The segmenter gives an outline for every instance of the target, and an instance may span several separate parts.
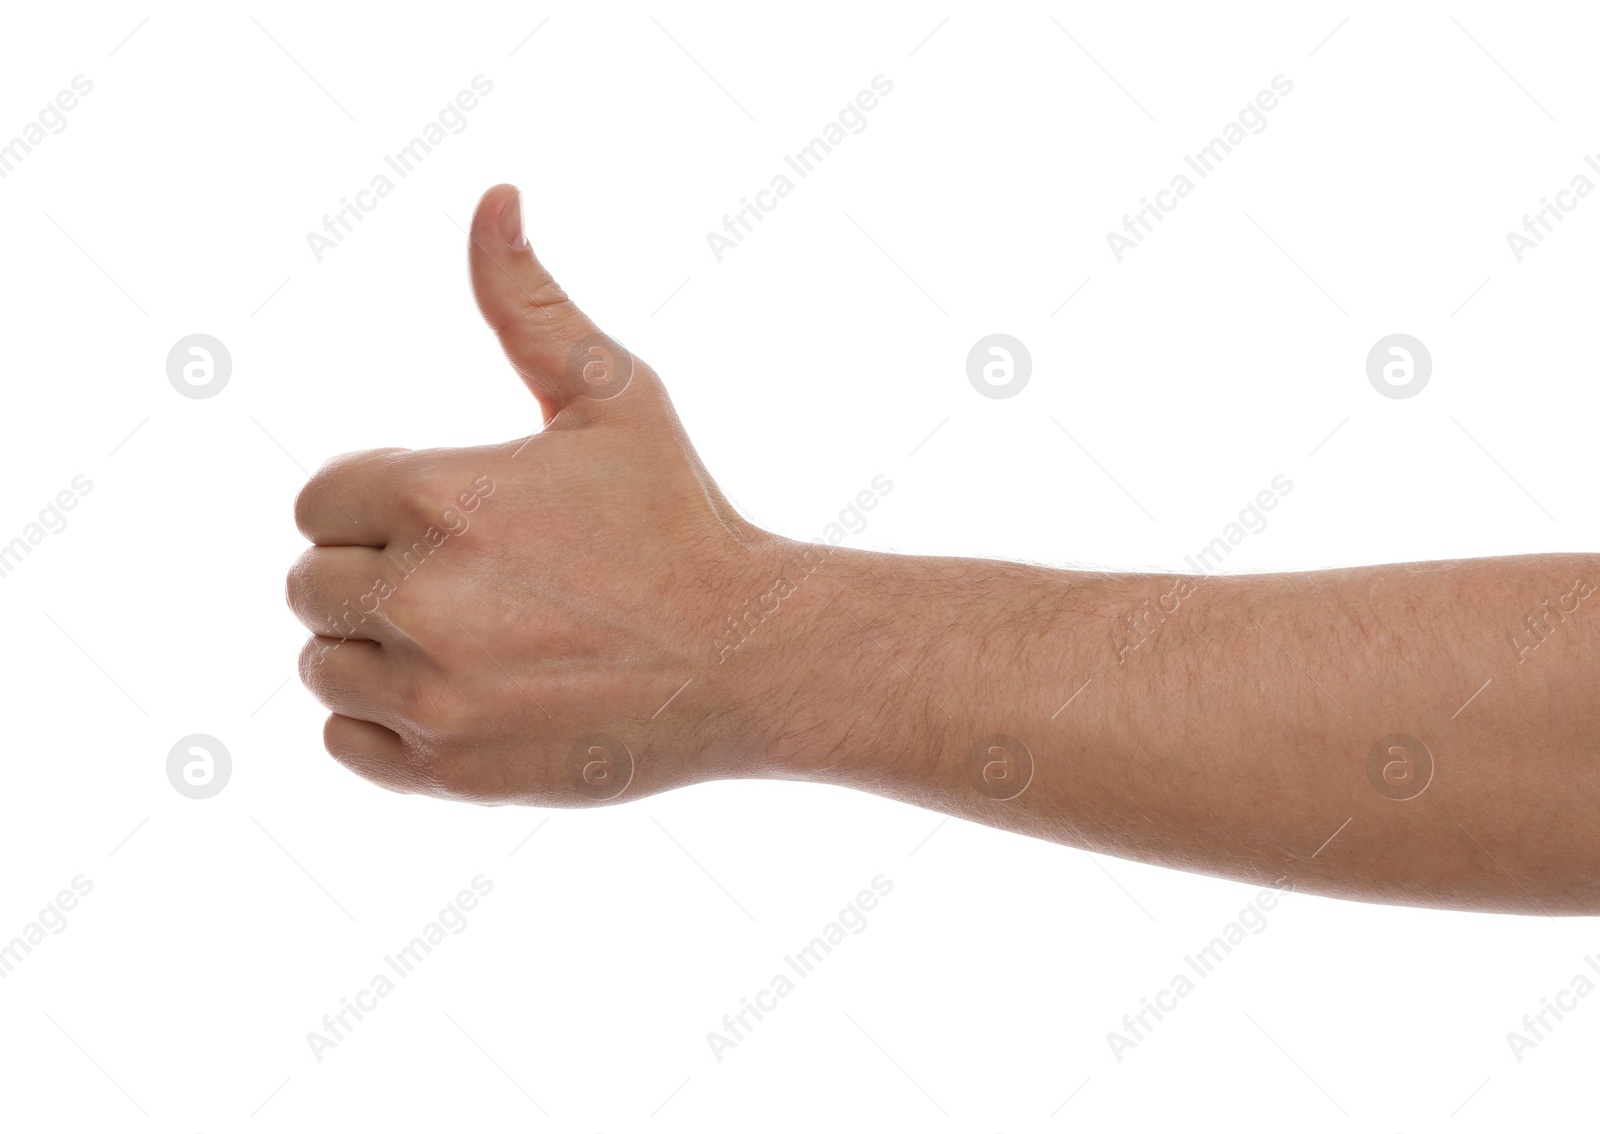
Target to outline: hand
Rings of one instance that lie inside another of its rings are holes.
[[[516,189],[502,184],[485,193],[472,222],[470,260],[475,298],[512,364],[541,406],[546,427],[531,437],[471,449],[380,450],[337,457],[313,476],[296,501],[297,526],[313,544],[288,575],[289,606],[314,634],[301,655],[301,678],[333,713],[325,728],[326,749],[349,768],[387,788],[481,802],[574,805],[643,795],[700,779],[737,764],[751,725],[712,646],[718,625],[771,585],[774,568],[794,547],[748,524],[731,509],[695,455],[656,372],[594,326],[528,249]]]

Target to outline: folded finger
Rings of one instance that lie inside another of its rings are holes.
[[[388,726],[400,724],[401,717],[395,710],[397,699],[389,661],[381,645],[373,641],[316,636],[308,641],[300,656],[300,676],[307,689],[326,707],[335,713]]]
[[[394,590],[388,579],[388,563],[378,549],[352,546],[315,546],[305,551],[289,572],[286,590],[288,605],[306,629],[317,635],[341,639],[386,640],[386,623],[381,613],[383,602]]]
[[[324,727],[324,747],[335,760],[364,779],[395,792],[408,793],[427,791],[432,783],[407,757],[403,740],[393,731],[377,723],[336,713],[330,716]]]
[[[382,449],[341,455],[325,463],[303,487],[295,503],[295,523],[308,540],[316,544],[383,548],[397,523],[393,485],[408,449]]]

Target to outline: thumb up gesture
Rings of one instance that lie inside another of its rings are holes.
[[[752,703],[781,704],[782,641],[773,633],[726,665],[715,646],[720,628],[750,597],[767,591],[796,546],[753,527],[734,513],[695,455],[657,373],[591,322],[530,249],[516,188],[499,184],[480,200],[469,233],[471,278],[478,306],[542,413],[543,431],[503,443],[468,449],[378,450],[337,457],[316,473],[296,501],[296,523],[311,544],[287,579],[289,606],[313,635],[301,654],[301,678],[331,712],[325,728],[326,750],[340,762],[383,787],[486,803],[573,805],[630,798],[731,771],[761,732]],[[772,696],[750,694],[751,682],[771,683]]]

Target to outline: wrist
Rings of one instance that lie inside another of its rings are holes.
[[[774,547],[775,564],[767,601],[750,605],[741,624],[728,625],[717,667],[737,677],[740,704],[741,774],[840,784],[904,798],[957,786],[963,773],[963,755],[972,743],[1028,710],[1036,673],[1023,680],[1024,638],[1040,633],[1041,576],[1061,573],[999,562],[874,553],[784,540]]]
[[[877,658],[859,619],[865,617],[881,630],[891,614],[884,599],[910,559],[794,540],[764,532],[743,543],[750,557],[719,595],[721,613],[700,633],[708,666],[705,681],[717,707],[718,728],[701,755],[706,778],[828,779],[828,771],[849,763],[844,754],[851,745],[865,743],[863,715],[870,711],[892,723],[900,699],[881,686],[880,670],[888,665],[881,652]]]

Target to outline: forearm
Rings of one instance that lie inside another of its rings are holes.
[[[1359,899],[1521,912],[1600,913],[1600,644],[1588,613],[1598,576],[1588,556],[1554,555],[1234,577],[1109,575],[979,561],[837,552],[796,591],[797,613],[768,647],[785,655],[788,681],[768,685],[761,743],[767,773],[850,785],[1011,830],[1143,861]]]

